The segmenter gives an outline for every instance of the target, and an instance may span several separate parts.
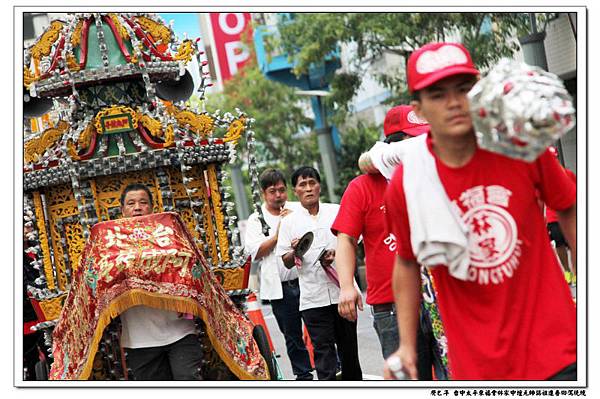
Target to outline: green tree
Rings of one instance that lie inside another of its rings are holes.
[[[279,26],[281,45],[295,62],[294,72],[298,74],[305,73],[311,65],[322,62],[325,56],[338,48],[342,44],[353,45],[357,53],[354,62],[342,73],[336,74],[331,84],[332,94],[329,98],[330,103],[342,114],[341,119],[348,110],[348,104],[359,88],[364,73],[385,53],[397,54],[406,58],[415,49],[431,41],[461,41],[471,52],[474,62],[481,68],[486,68],[502,57],[510,57],[520,47],[515,38],[528,31],[529,16],[525,13],[470,13],[304,13],[292,14],[291,19],[280,21]],[[381,83],[393,93],[389,103],[400,103],[408,100],[404,68],[381,72],[375,75]]]
[[[279,168],[290,175],[294,168],[303,164],[310,164],[318,158],[317,144],[314,135],[308,134],[313,123],[311,119],[306,116],[301,102],[302,98],[294,93],[292,88],[270,80],[263,76],[253,61],[231,79],[225,83],[223,92],[207,97],[207,106],[211,109],[232,110],[238,108],[255,120],[251,127],[255,131],[257,163],[261,165]]]
[[[255,152],[259,172],[269,167],[279,168],[288,178],[295,168],[304,165],[311,165],[320,159],[315,135],[310,133],[313,122],[306,114],[305,109],[309,106],[303,103],[304,99],[296,94],[292,88],[268,79],[261,73],[256,64],[254,56],[251,61],[225,84],[223,92],[206,95],[206,109],[214,111],[219,108],[222,113],[228,111],[235,114],[234,110],[238,108],[254,120],[251,127],[255,134]],[[238,166],[247,165],[246,143],[244,139],[238,144]],[[248,200],[252,199],[250,180],[246,170],[244,177]]]
[[[366,151],[373,146],[380,136],[382,131],[380,127],[374,125],[370,125],[358,122],[356,126],[345,128],[342,136],[341,134],[341,149],[338,159],[338,178],[340,183],[336,189],[336,194],[341,198],[348,184],[352,179],[361,173],[357,166],[357,161],[360,154]]]

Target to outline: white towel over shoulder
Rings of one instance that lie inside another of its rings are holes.
[[[378,143],[368,152],[373,163],[386,178],[390,179],[396,166],[401,162],[403,166],[403,186],[406,199],[408,216],[410,225],[412,249],[419,263],[431,268],[440,265],[447,265],[450,275],[461,280],[467,280],[470,261],[468,246],[468,229],[446,194],[438,175],[434,157],[428,150],[426,142],[427,135],[422,135],[411,139],[388,144]]]

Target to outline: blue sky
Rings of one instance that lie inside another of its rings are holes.
[[[199,13],[158,13],[165,21],[167,26],[172,19],[174,21],[173,28],[174,31],[179,40],[184,40],[184,33],[187,33],[187,38],[193,40],[199,37],[201,38],[200,45],[201,49],[204,49],[204,45],[209,38],[201,37]],[[194,56],[187,68],[190,72],[194,81],[196,91],[199,86],[200,77],[198,69],[198,65]]]
[[[173,30],[174,28],[175,33],[180,40],[183,40],[184,36],[184,32],[186,32],[189,39],[195,39],[201,36],[200,27],[199,13],[158,13],[164,19],[167,24],[172,20],[174,21]],[[200,38],[203,40],[206,38]]]

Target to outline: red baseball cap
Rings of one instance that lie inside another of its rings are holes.
[[[425,88],[442,79],[450,76],[462,74],[479,75],[479,72],[473,63],[470,54],[462,44],[441,42],[442,43],[429,43],[416,50],[410,55],[407,66],[407,78],[408,88],[411,93]]]
[[[419,118],[415,113],[411,105],[400,105],[392,108],[388,111],[384,120],[384,135],[387,137],[392,134],[398,132],[403,132],[412,136],[417,136],[426,133],[429,129],[429,124],[424,120]]]

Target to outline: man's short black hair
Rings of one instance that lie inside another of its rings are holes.
[[[300,177],[307,178],[313,178],[320,183],[320,175],[318,171],[314,168],[309,166],[302,166],[294,171],[291,177],[291,182],[293,187],[295,187],[297,182]]]
[[[150,203],[150,207],[154,206],[153,205],[153,198],[150,190],[146,185],[138,183],[132,183],[134,184],[130,184],[123,189],[120,199],[121,207],[125,205],[124,201],[126,196],[128,192],[134,191],[138,191],[142,190],[146,192],[148,196]]]
[[[399,131],[391,134],[387,136],[384,140],[385,143],[389,143],[401,141],[408,137],[410,137],[411,136],[403,132]]]
[[[261,173],[260,178],[259,176],[259,181],[262,191],[266,191],[266,189],[277,184],[281,182],[286,186],[285,179],[283,173],[278,170],[274,169],[267,169]]]

